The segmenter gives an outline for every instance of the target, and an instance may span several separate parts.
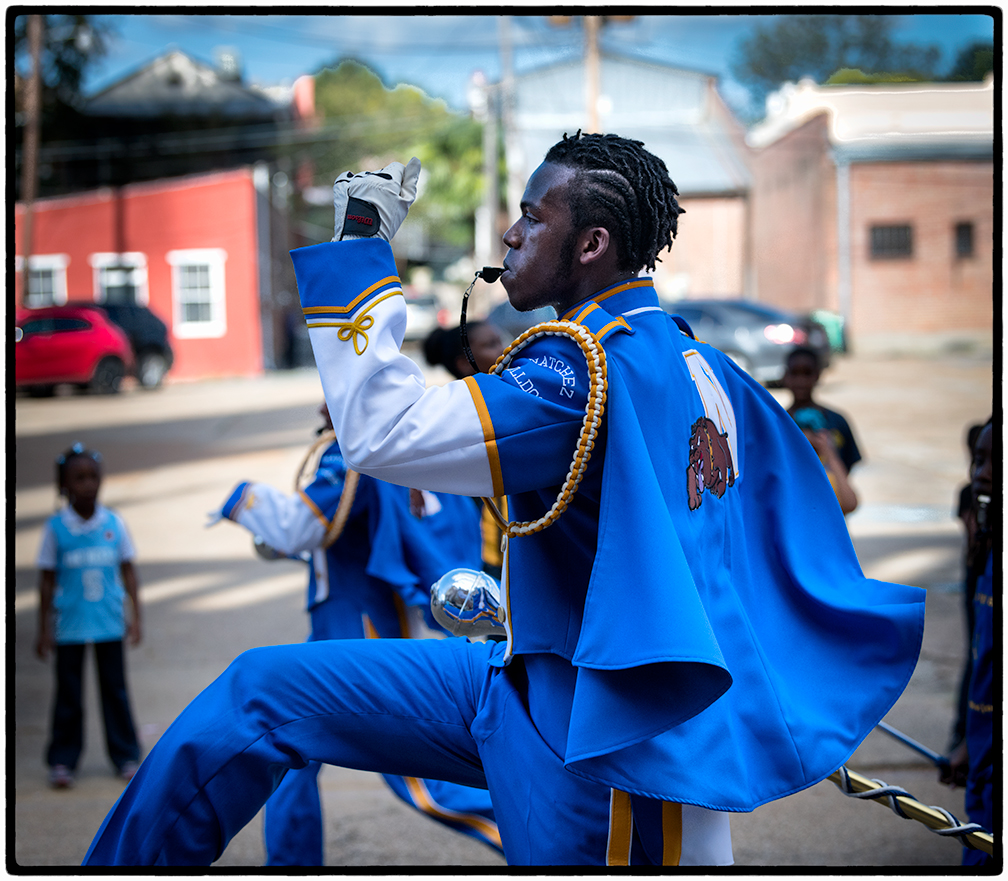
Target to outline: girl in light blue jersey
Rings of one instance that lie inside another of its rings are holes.
[[[56,459],[57,487],[68,503],[45,524],[38,556],[40,605],[36,653],[44,661],[55,645],[56,663],[56,686],[51,737],[47,753],[51,784],[56,788],[70,788],[83,745],[82,673],[85,647],[94,644],[108,754],[122,779],[129,780],[136,771],[140,753],[126,689],[122,641],[128,629],[130,644],[137,645],[141,638],[140,611],[134,566],[135,548],[120,515],[96,502],[102,479],[100,454],[77,443]],[[126,614],[124,598],[128,594],[132,613]]]

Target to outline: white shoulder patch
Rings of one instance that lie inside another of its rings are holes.
[[[739,461],[737,449],[737,435],[735,414],[730,399],[705,358],[695,349],[690,349],[683,352],[686,364],[703,404],[706,416],[717,425],[719,430],[727,436],[735,478],[739,477]]]

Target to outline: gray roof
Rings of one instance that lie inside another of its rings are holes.
[[[715,78],[707,74],[601,52],[600,63],[600,93],[610,106],[599,113],[601,130],[642,141],[648,150],[663,159],[682,194],[735,193],[749,189],[751,177],[743,157],[732,141],[724,119],[710,104]],[[552,144],[586,126],[584,61],[579,57],[525,73],[515,78],[515,122],[523,152],[524,176],[530,174]]]
[[[153,117],[165,115],[192,116],[206,116],[215,115],[246,119],[272,119],[284,109],[261,92],[243,85],[240,81],[223,76],[213,67],[197,61],[179,51],[172,51],[125,77],[89,99],[84,110],[90,115],[124,117]]]

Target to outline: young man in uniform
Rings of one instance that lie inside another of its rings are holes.
[[[87,864],[209,863],[258,809],[287,770],[312,760],[488,787],[509,864],[716,864],[732,862],[728,816],[813,785],[841,765],[901,694],[915,666],[923,628],[923,591],[864,579],[826,475],[801,431],[764,390],[661,310],[650,278],[640,277],[672,243],[681,209],[664,163],[636,142],[609,135],[579,135],[557,143],[527,183],[520,219],[508,230],[502,283],[520,311],[552,304],[562,320],[539,325],[510,346],[494,371],[427,390],[417,366],[400,354],[406,310],[389,243],[415,196],[419,162],[336,180],[336,239],[293,252],[301,297],[335,430],[350,467],[391,482],[466,495],[509,497],[500,613],[507,640],[480,644],[463,640],[319,643],[248,651],[194,701],[160,740],[96,836]]]

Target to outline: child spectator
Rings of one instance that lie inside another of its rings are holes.
[[[54,645],[56,692],[47,757],[50,784],[56,788],[71,788],[83,744],[82,670],[86,645],[94,644],[108,754],[122,779],[130,780],[138,767],[139,749],[126,688],[122,639],[128,630],[131,646],[140,643],[141,632],[134,545],[120,516],[96,502],[102,478],[100,454],[77,443],[56,459],[57,487],[68,503],[45,524],[38,556],[40,603],[36,654],[45,661]],[[129,595],[132,611],[127,628],[124,606],[124,596]]]
[[[820,377],[818,354],[812,349],[798,346],[788,356],[782,385],[792,393],[793,401],[787,411],[806,435],[822,462],[845,515],[852,513],[857,508],[857,497],[848,479],[850,469],[862,458],[848,422],[843,415],[816,402],[812,395]]]

